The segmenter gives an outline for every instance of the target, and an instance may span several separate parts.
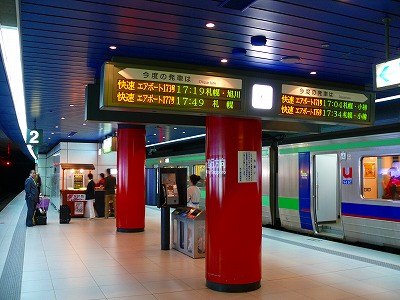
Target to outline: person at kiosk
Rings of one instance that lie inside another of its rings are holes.
[[[86,193],[85,194],[86,196],[87,206],[89,210],[89,219],[87,220],[93,219],[95,218],[95,214],[94,207],[93,203],[95,199],[95,184],[93,180],[93,174],[89,172],[88,177],[89,181],[87,185]]]
[[[104,173],[100,173],[100,175],[99,173],[100,179],[96,185],[96,187],[104,188],[105,182],[105,177]]]
[[[187,190],[187,206],[190,207],[199,208],[200,198],[200,190],[197,186],[197,183],[200,181],[201,177],[195,174],[193,174],[189,176],[190,181],[190,185]]]
[[[112,203],[114,210],[114,217],[116,217],[116,197],[115,193],[116,183],[116,179],[115,177],[111,175],[111,170],[109,167],[106,171],[105,184],[104,182],[105,198],[105,216],[106,220],[109,216],[110,212],[110,202]]]

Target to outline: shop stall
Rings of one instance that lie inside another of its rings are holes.
[[[61,178],[62,186],[60,191],[61,205],[67,205],[70,207],[71,217],[84,217],[85,213],[86,200],[85,196],[86,188],[88,180],[88,174],[92,172],[95,168],[93,164],[83,164],[61,163],[60,165],[62,170],[61,174]]]

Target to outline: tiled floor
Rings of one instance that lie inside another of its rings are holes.
[[[130,299],[134,300],[167,299],[270,299],[400,299],[400,256],[393,255],[312,238],[263,228],[262,288],[252,292],[235,294],[216,292],[205,287],[205,259],[193,259],[174,250],[160,250],[160,212],[153,208],[146,208],[146,227],[143,233],[117,233],[115,227],[115,219],[99,219],[95,220],[73,219],[70,224],[59,224],[57,211],[51,206],[48,215],[48,225],[27,228],[22,282],[21,299],[39,300],[56,299]],[[10,238],[13,221],[11,216],[19,215],[24,204],[23,197],[17,197],[10,206],[0,214],[0,272],[3,267],[5,251]],[[376,261],[389,264],[395,268],[377,266]],[[374,260],[375,264],[364,261],[369,259]]]

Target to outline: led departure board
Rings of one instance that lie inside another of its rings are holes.
[[[371,99],[362,93],[358,93],[338,91],[323,89],[289,85],[282,85],[282,92],[280,104],[280,115],[288,116],[322,122],[352,123],[359,124],[371,124],[373,119],[372,114]]]
[[[103,67],[103,107],[118,109],[119,108],[130,108],[136,110],[148,110],[160,112],[165,111],[178,111],[181,113],[189,112],[200,113],[215,113],[220,114],[231,113],[236,113],[242,111],[242,80],[238,79],[195,74],[183,73],[137,68],[128,68],[118,67],[111,64],[105,64]]]

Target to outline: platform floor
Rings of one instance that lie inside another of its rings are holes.
[[[247,293],[232,294],[213,291],[205,287],[205,259],[193,259],[174,250],[160,250],[160,211],[154,208],[146,208],[146,227],[143,233],[117,233],[115,227],[115,219],[72,219],[71,224],[59,224],[58,214],[54,207],[50,207],[48,215],[48,225],[25,228],[26,208],[22,192],[0,214],[0,299],[58,300],[71,299],[130,299],[134,300],[169,299],[186,299],[190,300],[203,299],[337,299],[400,299],[400,256],[289,233],[263,228],[262,285],[260,289]]]

